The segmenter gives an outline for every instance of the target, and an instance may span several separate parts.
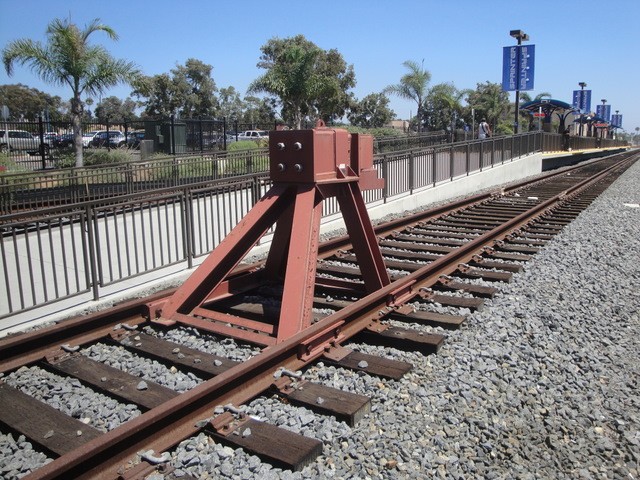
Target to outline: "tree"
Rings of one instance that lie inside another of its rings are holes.
[[[219,108],[220,115],[228,120],[228,121],[237,120],[241,118],[244,107],[244,103],[241,98],[240,95],[233,86],[219,89],[219,102],[220,110]]]
[[[142,117],[157,118],[167,117],[177,112],[178,104],[172,80],[168,74],[164,73],[153,76],[142,76],[138,78],[134,84],[132,95],[144,99],[145,108],[142,113]]]
[[[429,71],[424,69],[423,66],[414,61],[407,60],[402,64],[410,71],[402,76],[399,84],[387,86],[382,93],[389,94],[393,94],[405,99],[412,100],[417,103],[417,111],[416,116],[419,120],[423,118],[422,110],[424,97],[427,93],[427,87],[431,79],[431,75]]]
[[[129,121],[133,120],[137,118],[135,111],[137,104],[133,99],[129,98],[123,101],[113,95],[102,100],[95,108],[95,115],[98,122],[103,123],[107,123]]]
[[[3,104],[9,108],[10,116],[9,120],[35,120],[44,112],[48,112],[49,120],[55,121],[61,119],[62,99],[58,96],[51,96],[34,88],[31,88],[21,84],[7,85],[0,86],[0,96],[3,100]]]
[[[353,96],[347,92],[356,85],[355,77],[355,73],[352,65],[348,65],[339,52],[335,48],[321,53],[318,59],[318,69],[319,73],[324,80],[324,87],[321,94],[314,104],[320,118],[327,123],[331,122],[343,117],[346,113],[353,101]]]
[[[46,82],[56,85],[68,85],[72,90],[71,112],[75,145],[76,166],[83,166],[81,122],[84,108],[81,97],[85,93],[91,95],[99,95],[107,89],[122,82],[131,83],[140,72],[133,63],[113,58],[104,47],[90,44],[89,37],[95,32],[101,31],[106,33],[110,39],[117,40],[118,36],[112,28],[100,23],[99,19],[95,19],[82,30],[68,20],[55,19],[49,24],[46,32],[48,41],[45,45],[29,39],[20,39],[9,43],[2,51],[3,62],[8,75],[12,76],[14,63],[22,65],[28,64],[37,75]]]
[[[395,118],[395,113],[389,107],[389,99],[384,93],[373,93],[364,97],[361,101],[352,103],[348,117],[349,121],[352,125],[367,128],[379,128],[384,126]]]
[[[284,39],[273,38],[261,47],[262,54],[257,66],[266,70],[266,73],[252,82],[248,89],[248,94],[266,93],[277,97],[281,106],[281,116],[296,128],[300,128],[304,117],[319,116],[325,119],[332,119],[343,115],[349,104],[348,89],[355,85],[355,77],[352,66],[347,66],[342,57],[336,50],[324,51],[301,35]]]
[[[475,109],[475,117],[477,121],[485,118],[490,124],[494,133],[512,133],[512,125],[506,122],[506,116],[510,110],[510,105],[508,93],[502,90],[502,85],[495,83],[487,82],[481,84],[477,84],[476,90],[468,91],[467,103],[471,107]]]
[[[461,103],[464,93],[460,91],[451,83],[441,83],[432,87],[429,91],[425,98],[423,108],[423,123],[427,130],[446,130],[457,127],[457,121],[462,119],[462,114],[463,108]]]
[[[217,89],[211,74],[213,67],[196,59],[191,58],[186,61],[184,66],[179,65],[171,71],[176,88],[185,99],[183,104],[180,109],[179,113],[181,118],[215,117],[218,112],[219,107],[215,93]]]
[[[178,65],[168,73],[151,76],[140,77],[134,86],[133,95],[139,98],[143,98],[146,106],[142,116],[154,118],[163,118],[174,114],[181,118],[215,117],[218,113],[219,105],[215,93],[217,89],[211,74],[213,67],[199,60],[190,58],[183,65]]]
[[[239,119],[242,123],[249,124],[254,126],[272,124],[276,121],[276,114],[275,110],[277,101],[272,98],[260,98],[253,96],[246,96],[243,102],[244,108],[241,116]]]

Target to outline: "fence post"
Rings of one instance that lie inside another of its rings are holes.
[[[466,171],[466,175],[469,176],[471,168],[470,162],[471,150],[471,143],[466,143],[466,160],[465,165]],[[465,134],[466,136],[466,131]]]
[[[382,160],[382,166],[383,178],[385,179],[384,183],[383,194],[383,201],[385,204],[389,195],[389,184],[388,167],[388,163],[387,156],[388,155],[384,154]]]
[[[432,170],[433,186],[435,187],[437,183],[437,159],[436,150],[433,146],[431,149],[432,159]]]
[[[253,163],[254,150],[247,150],[245,163],[246,169],[246,173],[250,174],[253,173]]]
[[[171,140],[171,154],[175,156],[176,155],[175,140],[175,115],[171,114],[170,120]]]
[[[188,188],[185,188],[180,196],[180,200],[182,204],[182,212],[184,217],[183,226],[183,240],[184,248],[183,252],[187,262],[187,268],[193,268],[193,259],[195,255],[195,250],[193,230],[194,226],[193,215],[193,199]]]
[[[252,193],[252,206],[256,204],[260,199],[261,198],[260,189],[260,183],[259,176],[255,174],[252,178],[252,182],[253,184],[251,189]]]
[[[110,151],[110,140],[109,142],[110,136],[110,123],[108,119],[107,118],[106,125],[106,143],[107,151]]]
[[[449,148],[449,152],[450,174],[450,180],[453,181],[454,177],[454,166],[455,168],[454,161],[454,150],[452,144]]]
[[[415,162],[414,153],[412,149],[409,153],[409,190],[410,194],[413,194],[415,183]]]
[[[496,148],[495,139],[492,139],[491,142],[491,168],[493,168],[495,163],[495,152]]]
[[[46,157],[45,153],[44,132],[44,127],[43,123],[42,116],[38,115],[38,129],[40,144],[39,152],[41,157],[42,167],[43,171],[46,167]],[[7,139],[8,137],[8,131],[7,133]],[[8,144],[8,139],[7,142]]]
[[[199,116],[199,123],[198,121],[199,129],[199,136],[198,134],[199,139],[200,149],[200,153],[203,153],[203,137],[202,122],[202,118],[203,117]]]
[[[130,194],[134,192],[133,183],[133,166],[131,163],[127,163],[124,168],[125,168],[125,181],[127,194]]]
[[[99,263],[97,257],[97,249],[95,235],[95,225],[96,217],[91,206],[87,205],[85,208],[85,213],[87,225],[84,229],[87,233],[89,260],[88,258],[89,265],[87,276],[90,283],[93,294],[93,300],[96,301],[100,299],[99,290],[100,279],[101,277]]]

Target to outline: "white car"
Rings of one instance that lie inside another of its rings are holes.
[[[237,141],[248,140],[258,141],[266,138],[268,141],[269,135],[268,131],[262,130],[249,130],[238,134]]]
[[[36,154],[40,153],[40,147],[41,143],[39,138],[24,130],[0,130],[0,152],[21,151],[25,151],[30,154]],[[45,143],[43,144],[45,153],[48,153],[49,149],[49,145]]]
[[[84,148],[91,148],[91,143],[94,137],[100,131],[89,131],[91,132],[87,132],[83,133],[82,138],[82,144]]]

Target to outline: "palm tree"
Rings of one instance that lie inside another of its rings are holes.
[[[71,109],[75,146],[76,166],[83,166],[81,123],[83,112],[82,94],[98,96],[106,89],[122,82],[131,83],[139,73],[134,63],[115,59],[102,46],[94,46],[87,43],[92,32],[103,31],[113,40],[117,40],[118,36],[113,29],[100,23],[99,19],[95,19],[82,30],[68,20],[55,19],[49,24],[46,32],[48,40],[46,45],[27,39],[21,39],[9,43],[2,51],[3,62],[8,76],[12,75],[14,62],[23,65],[28,64],[36,75],[46,82],[55,85],[67,85],[72,89]]]
[[[389,94],[395,94],[404,99],[413,100],[417,103],[417,117],[420,123],[422,119],[423,100],[427,94],[427,87],[431,79],[431,74],[415,61],[406,60],[403,65],[410,71],[402,76],[399,84],[387,86],[382,93]]]
[[[428,129],[441,130],[451,128],[455,129],[455,122],[460,116],[462,112],[462,101],[466,91],[460,91],[451,83],[441,83],[430,88],[423,103],[423,112],[425,116],[424,121]]]
[[[526,92],[522,92],[521,91],[520,96],[521,101],[523,104],[531,101],[534,100],[536,101],[541,100],[546,97],[551,98],[552,96],[550,93],[546,92],[541,93],[537,95],[532,99],[530,95]]]

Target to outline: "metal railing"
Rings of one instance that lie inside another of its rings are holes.
[[[60,206],[0,215],[0,262],[1,266],[0,293],[6,301],[0,303],[0,318],[77,295],[86,294],[97,301],[108,287],[130,278],[173,267],[183,269],[193,266],[195,259],[211,252],[272,185],[265,167],[260,172],[226,177],[221,174],[221,162],[233,163],[230,158],[212,156],[191,160],[171,158],[157,164],[117,166],[113,171],[72,176],[49,181],[48,189],[60,188]],[[384,189],[365,191],[365,202],[370,205],[406,195],[540,151],[556,140],[540,132],[448,144],[376,155],[373,164],[385,181]],[[330,216],[339,213],[337,202],[331,199],[323,205],[323,215]],[[258,164],[257,157],[238,157],[249,170]],[[66,190],[72,191],[71,198],[82,201],[65,205]],[[90,178],[104,189],[95,198],[89,195],[99,189],[89,182]],[[12,184],[11,195],[17,195],[21,191]],[[12,198],[2,201],[11,204]]]

